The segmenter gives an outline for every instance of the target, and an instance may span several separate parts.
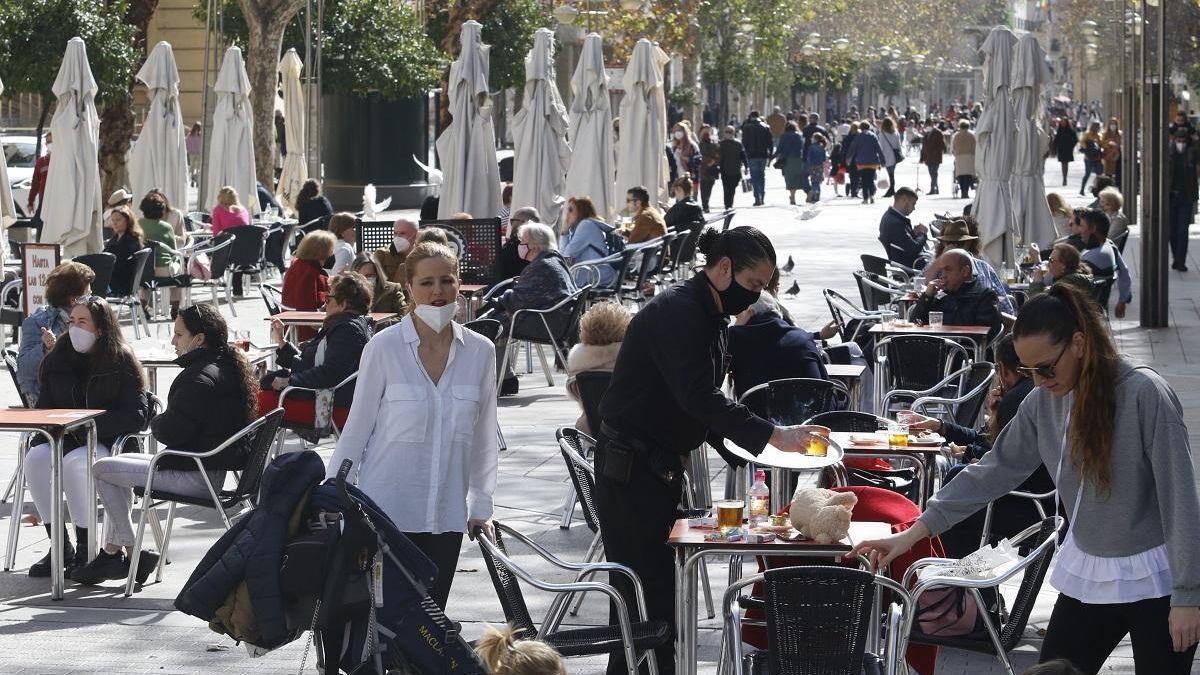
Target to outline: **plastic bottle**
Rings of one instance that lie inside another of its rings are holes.
[[[756,469],[754,476],[754,483],[747,492],[749,516],[749,526],[754,527],[768,524],[770,514],[770,490],[766,483],[766,474],[764,469]]]

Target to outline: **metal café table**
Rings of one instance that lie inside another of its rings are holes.
[[[866,365],[856,364],[826,364],[825,368],[830,379],[839,381],[846,385],[849,392],[849,405],[851,410],[859,410],[859,404],[861,397],[861,387],[862,377],[866,369]]]
[[[321,327],[328,314],[320,310],[309,311],[295,310],[287,310],[266,318],[266,320],[279,319],[287,329],[289,339],[295,339],[295,328],[300,326],[311,327]],[[376,323],[398,316],[394,313],[386,312],[381,313],[377,312],[368,315]]]
[[[464,298],[466,307],[465,310],[466,321],[470,321],[474,320],[476,312],[475,303],[475,296],[490,286],[482,284],[468,284],[464,283],[460,284],[459,293]]]
[[[102,410],[82,409],[42,409],[8,408],[0,410],[0,432],[30,433],[43,436],[51,445],[51,490],[53,497],[50,520],[55,526],[51,528],[51,600],[62,600],[64,584],[63,533],[63,438],[69,431],[87,427],[87,463],[89,467],[94,463],[97,441],[95,419],[107,411]],[[89,470],[87,479],[88,527],[90,532],[88,558],[90,562],[98,549],[96,501],[94,480]],[[8,572],[14,557],[23,499],[18,498],[13,500],[5,568]],[[23,494],[24,472],[19,469],[17,494]],[[25,448],[20,448],[18,452],[25,452]]]
[[[830,438],[841,447],[846,456],[866,457],[885,459],[907,459],[917,464],[918,493],[919,497],[918,504],[922,509],[928,498],[932,482],[932,469],[935,465],[935,457],[943,453],[941,442],[916,444],[911,443],[905,447],[893,447],[889,444],[887,432],[882,431],[874,434],[858,432],[830,432]]]
[[[155,349],[139,354],[139,359],[146,374],[151,393],[158,394],[157,379],[158,370],[164,368],[180,368],[176,362],[178,357],[170,350]],[[243,352],[252,366],[256,366],[267,363],[274,354],[274,350],[261,349],[253,346],[249,352]]]
[[[948,338],[960,342],[970,342],[975,354],[975,361],[982,361],[990,327],[986,326],[975,326],[941,325],[936,328],[928,325],[895,325],[889,322],[874,324],[868,331],[880,337],[899,335],[924,335]]]
[[[685,519],[675,522],[667,543],[673,550],[675,563],[676,669],[682,675],[696,675],[697,595],[697,570],[701,568],[700,562],[707,557],[748,555],[783,556],[825,560],[830,563],[839,563],[856,542],[889,536],[891,532],[891,525],[880,522],[851,522],[848,537],[838,543],[821,544],[811,540],[787,541],[777,539],[771,542],[756,544],[743,542],[705,541],[704,534],[713,533],[713,529],[690,528]]]

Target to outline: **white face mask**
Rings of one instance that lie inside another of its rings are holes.
[[[393,241],[393,245],[396,251],[400,253],[406,252],[410,247],[410,242],[406,238],[399,236],[394,236]]]
[[[85,354],[90,352],[93,348],[97,339],[97,334],[89,331],[76,325],[71,325],[68,330],[72,346],[78,353]]]
[[[457,306],[455,303],[448,303],[440,307],[432,305],[418,305],[415,310],[416,315],[430,328],[436,333],[441,333],[450,323],[456,314]]]
[[[1109,125],[1108,129],[1114,131],[1117,129],[1117,125],[1113,124],[1115,125]]]
[[[685,135],[683,131],[675,131],[673,135],[675,139],[681,140],[683,139]]]
[[[1181,142],[1177,142],[1176,141],[1175,146],[1178,152],[1182,152],[1185,150],[1186,144],[1187,143]]]

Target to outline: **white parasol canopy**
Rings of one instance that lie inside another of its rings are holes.
[[[1010,183],[1015,157],[1015,137],[1016,131],[1010,93],[1012,59],[1016,38],[1007,27],[998,26],[992,29],[979,51],[985,55],[983,70],[984,96],[983,110],[977,125],[976,169],[980,181],[972,213],[979,224],[980,241],[984,257],[997,267],[1013,257],[1012,247],[1013,213]]]
[[[259,212],[255,159],[254,160],[252,110],[249,98],[251,87],[240,48],[234,46],[227,49],[214,88],[217,98],[212,125],[206,192],[199,206],[203,210],[211,209],[216,203],[216,195],[223,186],[231,186],[236,190],[244,207],[254,214]]]
[[[286,143],[288,151],[284,159],[276,191],[277,198],[285,209],[291,210],[302,186],[308,177],[307,169],[305,103],[300,80],[303,64],[296,51],[293,47],[285,53],[278,66],[282,81]]]
[[[569,165],[572,151],[565,138],[568,125],[565,107],[562,102],[555,80],[553,44],[553,32],[547,28],[541,28],[535,34],[535,41],[525,60],[526,76],[522,107],[514,118],[514,169],[512,203],[514,208],[532,206],[536,208],[543,222],[554,223],[558,221],[562,205],[565,201],[564,191],[566,171]]]
[[[6,228],[15,222],[16,214],[7,169],[5,155],[0,151],[0,228]],[[5,243],[4,238],[0,238],[0,253],[3,253]],[[2,96],[4,89],[3,81],[0,81],[0,96]]]
[[[69,258],[101,251],[103,245],[102,232],[102,203],[98,160],[99,120],[94,102],[97,86],[90,69],[84,41],[77,37],[68,41],[60,69],[52,88],[58,103],[50,124],[54,147],[49,166],[41,216],[44,222],[41,242],[61,244],[63,257]]]
[[[667,198],[667,182],[669,175],[666,152],[666,113],[663,71],[670,58],[658,45],[643,37],[637,43],[625,72],[623,83],[625,93],[621,103],[621,118],[617,147],[617,186],[621,191],[637,186],[645,187],[654,201],[665,202]]]
[[[453,120],[436,141],[436,150],[445,176],[439,203],[438,218],[445,219],[462,211],[476,218],[494,218],[501,210],[500,183],[497,161],[492,102],[488,87],[489,59],[490,46],[481,43],[481,24],[471,19],[462,25],[460,39],[460,54],[451,66],[448,81],[449,110]]]
[[[610,222],[619,209],[614,194],[615,163],[612,115],[600,35],[592,32],[585,39],[580,58],[571,81],[571,88],[574,96],[570,109],[570,125],[569,136],[573,151],[565,183],[565,195],[590,197],[600,217]]]
[[[1018,40],[1012,64],[1012,101],[1016,123],[1015,157],[1011,182],[1015,228],[1020,244],[1036,243],[1044,247],[1053,242],[1057,235],[1045,195],[1044,174],[1044,153],[1048,145],[1048,137],[1042,129],[1043,113],[1041,94],[1042,87],[1052,76],[1044,51],[1034,35],[1027,33]]]
[[[188,169],[184,127],[179,102],[179,76],[171,45],[164,41],[156,45],[135,77],[147,86],[150,96],[150,107],[137,140],[131,148],[129,169],[132,192],[135,199],[140,200],[152,189],[156,188],[162,191],[173,206],[185,210],[187,206]]]

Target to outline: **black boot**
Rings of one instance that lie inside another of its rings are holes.
[[[86,528],[75,526],[76,542],[74,556],[70,559],[66,561],[65,578],[71,579],[74,571],[86,565],[88,561],[89,543],[89,530]]]
[[[42,578],[51,576],[51,552],[49,549],[47,553],[43,558],[32,565],[29,569],[28,573],[29,577]],[[66,528],[64,526],[63,533],[63,560],[67,562],[71,561],[75,555],[75,551],[70,542]],[[48,524],[44,525],[52,546],[52,534],[51,525]]]

